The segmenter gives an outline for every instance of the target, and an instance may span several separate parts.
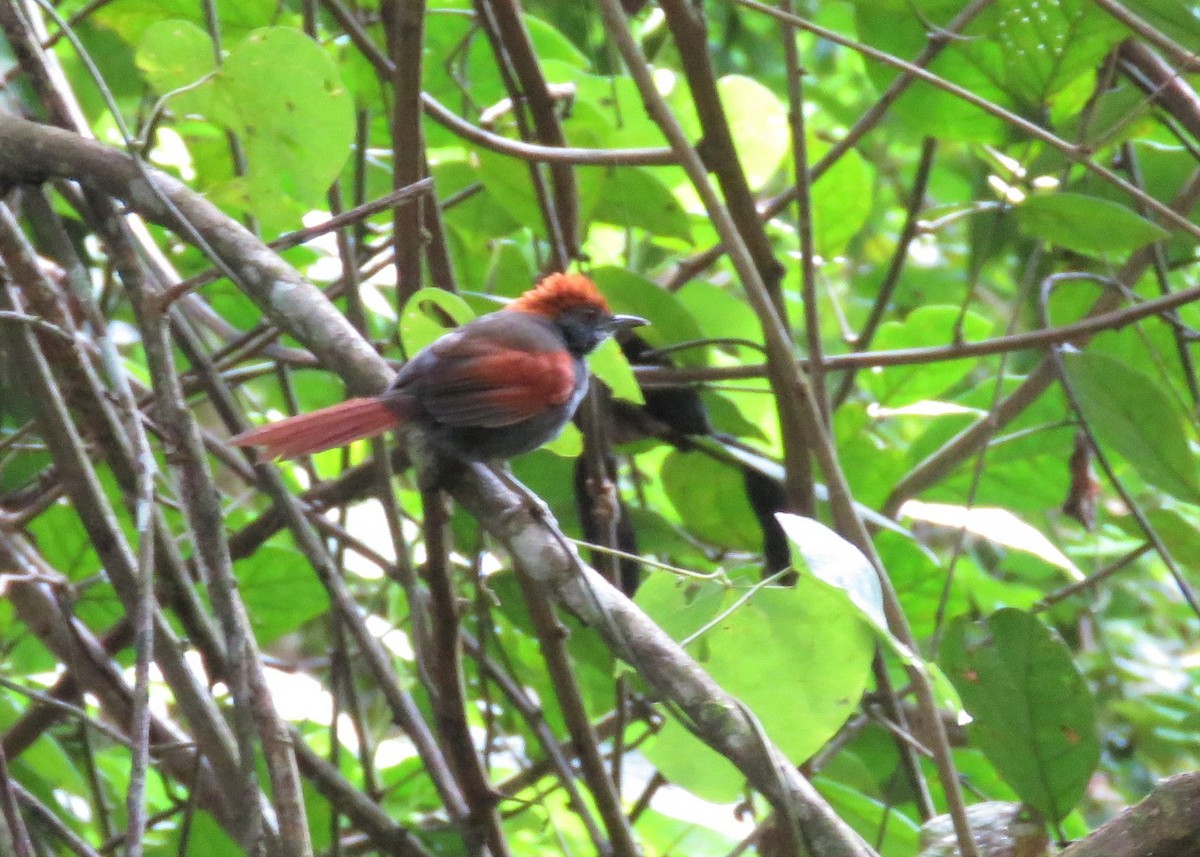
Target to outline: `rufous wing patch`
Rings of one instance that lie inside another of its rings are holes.
[[[477,353],[468,358],[456,361],[442,361],[431,374],[422,392],[421,400],[425,410],[442,423],[460,426],[498,427],[510,425],[529,419],[567,402],[575,390],[576,378],[574,360],[565,350],[536,352],[498,348],[490,353]]]

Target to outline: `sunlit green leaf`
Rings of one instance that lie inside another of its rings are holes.
[[[1074,193],[1063,192],[1051,194],[1040,194],[1029,197],[1017,207],[1017,218],[1023,229],[1038,238],[1081,253],[1096,255],[1122,253],[1166,237],[1167,232],[1157,225],[1141,217],[1127,207],[1111,201]]]
[[[775,93],[753,78],[731,74],[718,80],[718,89],[734,139],[734,144],[751,189],[758,189],[777,171],[789,149],[790,135],[787,119],[787,108]]]
[[[236,562],[235,571],[238,581],[238,591],[245,606],[258,643],[265,645],[286,634],[296,630],[304,623],[326,612],[330,606],[324,587],[307,566],[302,554],[296,551],[268,545],[260,548],[250,557]]]
[[[987,318],[975,312],[963,312],[956,306],[922,306],[912,311],[903,322],[889,321],[881,325],[875,340],[875,347],[881,350],[909,349],[953,344],[960,336],[964,342],[986,338],[993,325]],[[975,364],[974,359],[941,360],[933,364],[886,367],[861,374],[863,386],[872,392],[883,405],[895,407],[937,397],[966,378]]]
[[[832,736],[853,710],[867,681],[874,644],[874,635],[845,597],[812,576],[802,575],[794,587],[767,586],[754,591],[742,584],[731,588],[714,581],[673,580],[665,575],[652,577],[639,592],[638,602],[675,635],[690,635],[690,650],[715,680],[752,710],[769,737],[796,763],[810,756]],[[678,727],[674,727],[647,750],[647,755],[678,782],[710,800],[729,800],[736,794],[738,777],[729,773],[727,762]]]
[[[637,227],[648,231],[653,235],[690,241],[691,231],[689,219],[679,202],[663,182],[649,170],[638,168],[608,168],[603,171],[599,200],[592,211],[593,219],[625,227]]]
[[[169,108],[179,113],[194,111],[204,113],[211,110],[212,87],[200,85],[206,76],[213,73],[215,60],[212,40],[204,30],[182,19],[157,22],[146,29],[139,44],[136,57],[138,66],[152,87],[162,95],[174,92],[168,103]],[[175,92],[184,87],[192,88],[190,92]]]
[[[428,287],[418,291],[410,297],[401,314],[399,329],[402,344],[409,358],[451,329],[462,325],[473,319],[475,314],[461,297],[441,289]]]
[[[762,532],[746,500],[742,476],[737,470],[701,454],[673,452],[666,459],[662,467],[661,476],[666,494],[681,517],[685,527],[696,536],[713,544],[752,550],[761,548]]]
[[[607,385],[616,397],[637,403],[644,403],[644,398],[630,365],[615,340],[609,339],[600,345],[588,358],[588,365],[592,373]]]

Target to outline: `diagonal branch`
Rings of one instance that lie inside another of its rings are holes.
[[[515,562],[564,606],[601,631],[611,648],[634,666],[659,696],[671,701],[692,721],[701,739],[731,760],[747,778],[777,806],[788,807],[803,824],[817,854],[867,857],[874,852],[846,825],[778,749],[765,744],[739,702],[722,690],[670,637],[629,600],[582,563],[553,524],[530,511],[528,502],[491,474],[473,468],[454,485],[454,495],[511,553]],[[237,268],[250,295],[274,323],[297,338],[357,392],[377,392],[390,381],[392,370],[315,287],[307,283],[249,232],[178,181],[151,171],[148,176],[232,267]],[[68,133],[10,117],[0,119],[0,179],[29,182],[60,176],[86,182],[124,201],[141,215],[171,228],[178,226],[174,212],[161,205],[127,155]]]

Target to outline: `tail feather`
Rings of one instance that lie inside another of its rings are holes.
[[[315,412],[299,415],[253,429],[231,438],[231,442],[239,446],[263,446],[268,458],[291,458],[314,453],[345,445],[355,440],[376,436],[399,425],[400,421],[392,410],[378,398],[356,398]]]

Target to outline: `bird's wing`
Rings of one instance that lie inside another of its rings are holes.
[[[420,372],[419,390],[413,391],[424,410],[441,423],[453,426],[499,427],[511,425],[539,415],[570,400],[578,382],[574,360],[565,349],[549,347],[547,342],[515,342],[512,337],[469,335],[439,341],[432,349],[435,353]]]

